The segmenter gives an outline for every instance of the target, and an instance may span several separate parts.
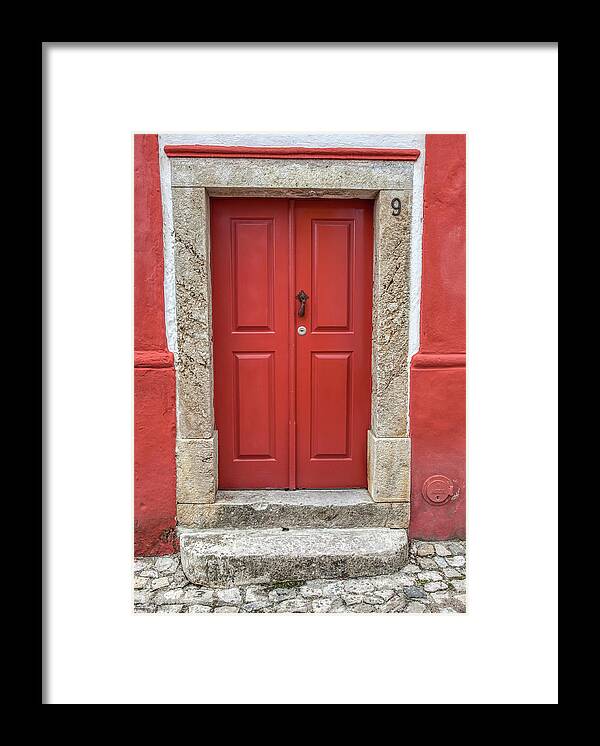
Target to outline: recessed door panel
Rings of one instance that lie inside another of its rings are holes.
[[[274,369],[274,352],[258,353],[234,353],[234,394],[235,398],[234,417],[234,424],[236,431],[234,459],[275,459],[275,392]]]
[[[232,220],[232,257],[234,320],[234,331],[273,331],[274,276],[273,225],[271,220]]]
[[[312,308],[312,332],[350,331],[351,326],[353,287],[354,226],[352,221],[344,220],[315,220],[312,224],[312,275],[311,282],[313,303]]]
[[[311,397],[311,458],[337,459],[350,457],[351,433],[351,393],[352,389],[351,368],[351,352],[318,352],[312,354]]]

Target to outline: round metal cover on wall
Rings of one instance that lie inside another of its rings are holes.
[[[451,480],[447,477],[443,475],[432,475],[425,480],[422,487],[422,493],[425,500],[430,503],[436,505],[440,505],[446,503],[452,496],[454,492],[454,486]]]

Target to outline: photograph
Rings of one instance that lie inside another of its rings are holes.
[[[558,704],[558,42],[61,42],[41,41],[42,173],[42,704],[343,704]]]
[[[135,517],[134,604],[139,613],[465,613],[467,605],[465,407],[466,352],[465,305],[466,134],[200,134],[134,134],[135,322]]]

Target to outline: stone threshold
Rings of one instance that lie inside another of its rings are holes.
[[[217,491],[215,502],[209,503],[178,503],[178,522],[180,530],[200,529],[312,528],[391,528],[404,529],[408,527],[409,515],[409,503],[374,502],[366,489],[324,490],[261,490]]]

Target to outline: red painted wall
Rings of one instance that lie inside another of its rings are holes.
[[[427,135],[425,169],[420,350],[411,361],[410,421],[412,447],[410,536],[417,538],[440,539],[465,537],[466,528],[465,371],[466,333],[465,324],[466,302],[466,139],[464,135]],[[447,501],[442,502],[428,501],[423,495],[423,484],[430,476],[446,476],[451,484]]]
[[[134,549],[136,555],[164,555],[176,551],[175,528],[176,502],[175,461],[175,374],[172,354],[167,350],[164,317],[164,273],[162,215],[158,151],[158,137],[154,135],[134,135],[134,347]]]
[[[426,142],[420,351],[411,360],[410,410],[412,449],[411,537],[436,538],[465,537],[465,295],[465,135],[427,135]],[[176,502],[175,459],[175,377],[172,354],[167,351],[164,318],[162,214],[157,135],[135,135],[135,159],[135,452],[135,555],[169,554],[176,550],[175,529]],[[436,474],[446,477],[451,487],[446,501],[432,504],[423,497],[423,482]]]

